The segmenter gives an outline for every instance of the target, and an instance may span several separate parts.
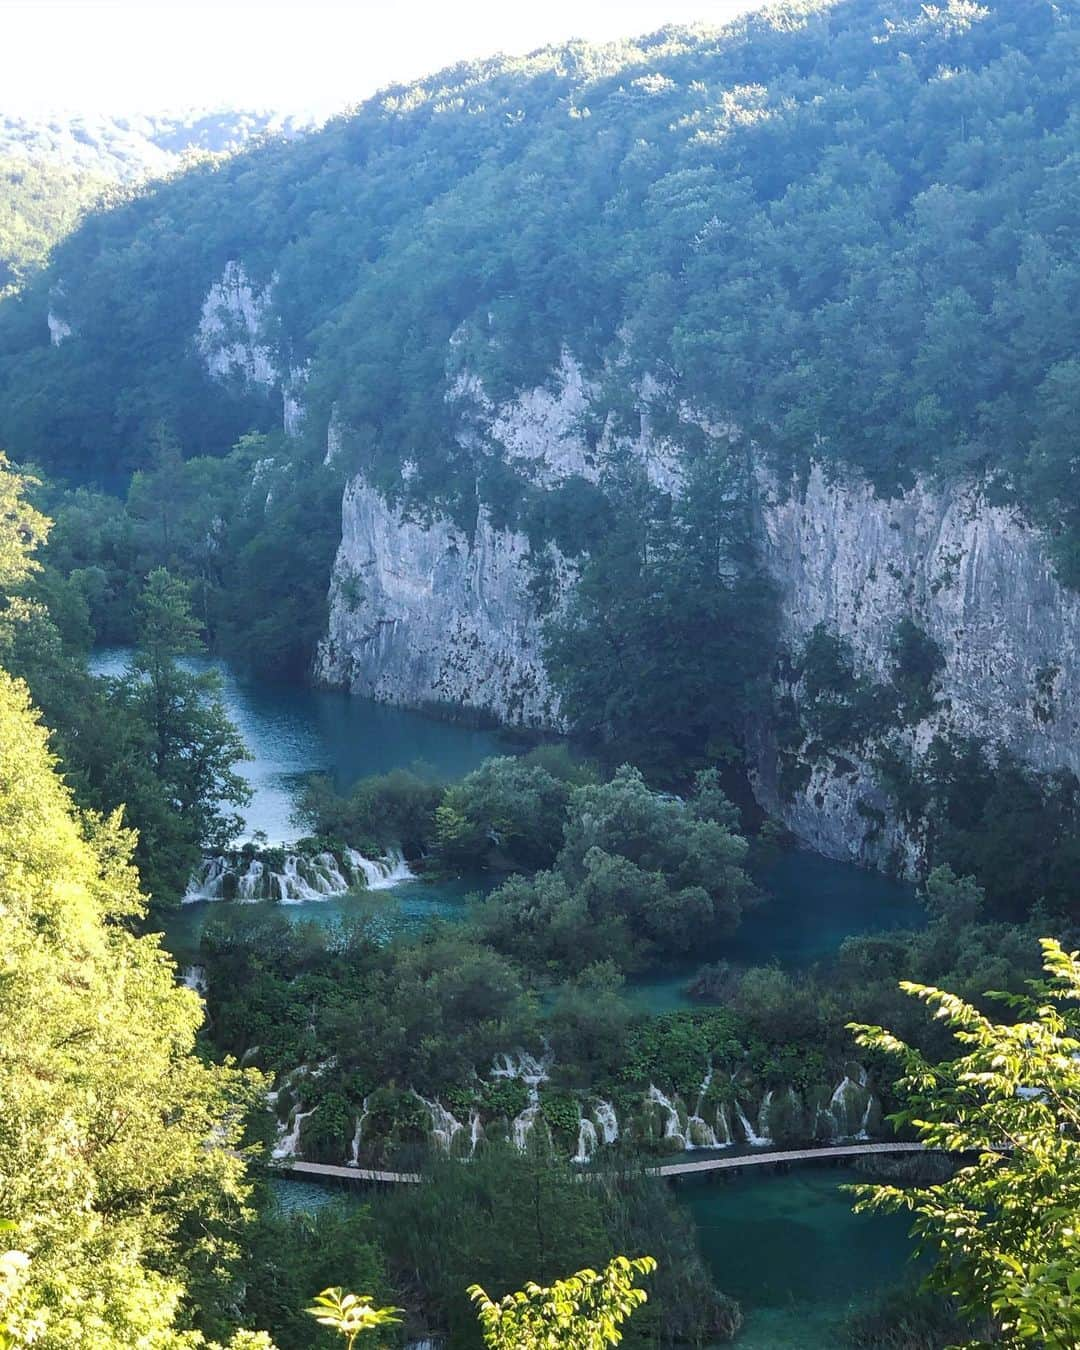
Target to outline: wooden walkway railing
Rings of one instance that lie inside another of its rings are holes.
[[[914,1153],[924,1151],[924,1145],[919,1143],[885,1142],[881,1143],[860,1143],[793,1150],[763,1150],[750,1154],[714,1157],[692,1161],[673,1162],[646,1169],[649,1175],[664,1177],[677,1177],[721,1171],[731,1171],[758,1166],[819,1161],[869,1155]],[[338,1165],[320,1164],[297,1160],[283,1165],[282,1171],[300,1178],[333,1179],[388,1184],[415,1184],[425,1180],[421,1174]]]

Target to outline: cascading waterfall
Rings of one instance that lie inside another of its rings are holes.
[[[367,889],[372,890],[386,889],[406,880],[413,879],[415,875],[411,870],[402,853],[398,850],[391,850],[382,858],[373,860],[365,857],[354,849],[348,848],[345,852],[345,856],[354,873],[360,873],[365,879]]]
[[[534,1127],[540,1111],[538,1094],[534,1088],[535,1098],[512,1122],[512,1139],[515,1146],[519,1151],[524,1152],[527,1147],[528,1135]]]
[[[503,1052],[497,1056],[490,1072],[493,1078],[517,1079],[524,1083],[528,1090],[528,1105],[513,1121],[511,1127],[511,1138],[519,1151],[525,1151],[529,1134],[534,1127],[540,1113],[539,1086],[549,1077],[550,1059],[546,1057],[542,1061],[524,1050],[512,1054]]]
[[[311,1116],[318,1109],[316,1105],[311,1111],[303,1112],[294,1107],[290,1116],[290,1123],[291,1127],[286,1134],[285,1127],[279,1127],[279,1139],[272,1151],[272,1158],[281,1159],[292,1156],[298,1156],[301,1134],[303,1122]]]
[[[318,854],[287,853],[279,869],[274,869],[262,858],[243,853],[226,853],[205,857],[189,881],[183,902],[215,901],[233,898],[242,902],[273,900],[288,904],[323,900],[358,889],[379,890],[391,887],[414,876],[400,850],[391,850],[383,858],[371,859],[349,847],[340,859],[327,850]]]
[[[672,1101],[659,1089],[651,1083],[646,1098],[658,1106],[665,1114],[663,1137],[675,1144],[681,1149],[686,1149],[688,1142],[687,1137],[681,1127],[678,1111]]]
[[[478,1146],[485,1139],[485,1134],[479,1111],[474,1107],[470,1112],[469,1125],[469,1150],[470,1156],[474,1155]]]
[[[259,859],[254,859],[245,871],[237,876],[237,898],[242,901],[251,901],[261,898],[265,869],[263,863]],[[219,875],[223,887],[228,869],[224,867]]]
[[[455,1136],[465,1128],[437,1099],[426,1099],[418,1094],[415,1094],[428,1110],[431,1121],[431,1134],[436,1145],[446,1152],[450,1152]]]
[[[598,1134],[594,1123],[579,1109],[579,1126],[577,1148],[572,1161],[579,1164],[586,1164],[591,1160],[598,1146]]]
[[[846,1074],[831,1096],[826,1113],[831,1120],[833,1137],[840,1139],[855,1139],[865,1133],[873,1100],[872,1096],[864,1084]]]
[[[202,997],[209,991],[205,966],[193,965],[185,968],[181,976],[181,984],[185,987],[194,991]]]
[[[363,1125],[369,1113],[368,1106],[369,1097],[364,1097],[362,1104],[361,1112],[357,1117],[355,1129],[350,1148],[350,1155],[346,1164],[353,1167],[360,1167],[359,1155],[362,1139]]]
[[[714,1129],[701,1114],[705,1108],[707,1096],[713,1080],[713,1067],[711,1063],[699,1089],[693,1113],[687,1119],[686,1148],[721,1148],[732,1142],[728,1133],[723,1141],[718,1138]],[[718,1113],[718,1119],[723,1119],[722,1113]]]
[[[741,1103],[736,1100],[734,1104],[736,1114],[743,1131],[746,1142],[753,1147],[766,1147],[771,1145],[772,1141],[767,1134],[763,1134],[754,1129],[746,1115]],[[765,1111],[767,1102],[772,1094],[767,1093],[762,1102],[761,1111],[759,1111],[759,1127],[761,1123],[761,1112]]]
[[[619,1126],[617,1116],[614,1108],[611,1104],[604,1101],[597,1101],[594,1110],[594,1117],[600,1132],[601,1142],[606,1145],[615,1143],[619,1137]]]

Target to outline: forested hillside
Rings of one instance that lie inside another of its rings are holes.
[[[324,431],[335,406],[349,446],[388,483],[421,445],[414,492],[462,505],[476,493],[476,463],[464,462],[443,388],[448,365],[478,373],[493,396],[545,379],[565,345],[593,371],[613,373],[612,408],[627,411],[627,388],[648,371],[660,381],[660,394],[735,422],[789,461],[813,453],[857,465],[888,486],[921,467],[985,470],[1064,529],[1062,563],[1072,577],[1075,498],[1069,431],[1078,384],[1071,161],[1077,152],[1077,5],[1043,0],[925,7],[910,0],[808,1],[716,31],[672,32],[601,50],[576,46],[455,68],[413,86],[390,89],[316,136],[204,166],[89,223],[60,249],[47,277],[3,313],[0,436],[12,452],[82,476],[145,462],[151,427],[166,422],[188,453],[221,451],[259,418],[257,389],[234,390],[229,415],[192,414],[212,393],[193,344],[203,300],[229,260],[241,260],[256,291],[271,285],[264,333],[280,375],[307,368],[308,429]],[[50,351],[44,318],[50,294],[77,337]]]
[[[309,117],[232,111],[132,117],[84,116],[20,117],[0,113],[0,296],[22,284],[43,264],[53,246],[74,229],[86,209],[115,204],[140,183],[175,172],[186,160],[200,155],[232,153],[265,136],[294,137],[315,124]]]
[[[39,163],[61,164],[99,179],[134,183],[150,177],[159,177],[178,167],[184,155],[232,153],[263,136],[293,137],[317,124],[310,115],[236,109],[191,109],[183,112],[140,114],[128,116],[91,113],[22,115],[0,113],[0,157]]]

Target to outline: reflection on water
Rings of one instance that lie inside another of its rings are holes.
[[[696,1005],[685,995],[685,988],[703,962],[724,959],[740,965],[777,963],[790,968],[804,967],[837,951],[845,937],[900,928],[919,928],[927,918],[912,886],[883,875],[795,849],[781,854],[758,872],[756,879],[768,898],[746,915],[735,933],[719,942],[714,953],[699,952],[692,961],[635,979],[627,989],[633,1003],[647,1012],[660,1013]]]
[[[369,917],[378,936],[388,939],[395,934],[420,931],[436,920],[455,921],[465,917],[467,898],[473,894],[484,894],[496,883],[487,874],[428,883],[418,879],[402,882],[385,891],[337,896],[325,900],[283,905],[276,901],[258,901],[240,905],[233,902],[193,902],[163,914],[162,923],[166,946],[182,967],[196,962],[201,934],[207,923],[226,910],[238,908],[254,914],[274,912],[294,923],[312,923],[322,927],[331,927],[348,918]]]
[[[253,758],[237,768],[253,789],[253,798],[245,813],[247,833],[262,831],[272,844],[293,840],[301,833],[292,817],[298,776],[317,769],[329,773],[341,791],[365,776],[416,766],[435,777],[450,780],[463,776],[489,756],[508,753],[507,741],[494,732],[465,727],[333,691],[255,681],[238,675],[226,663],[206,658],[189,658],[185,663],[191,670],[217,669],[223,678],[223,703]],[[93,674],[118,676],[127,672],[131,650],[120,648],[95,652],[89,665]]]

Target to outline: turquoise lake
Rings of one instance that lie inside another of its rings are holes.
[[[842,1344],[840,1332],[846,1314],[880,1289],[915,1278],[905,1216],[893,1215],[855,1215],[843,1186],[861,1179],[852,1168],[813,1164],[767,1175],[756,1172],[678,1182],[678,1196],[697,1225],[702,1253],[720,1290],[740,1300],[746,1322],[734,1344],[737,1350],[832,1350]],[[271,1182],[276,1205],[285,1213],[311,1212],[332,1204],[378,1204],[378,1191],[283,1180]]]
[[[775,1174],[748,1173],[733,1179],[680,1182],[679,1195],[693,1217],[718,1287],[741,1300],[748,1321],[736,1344],[744,1350],[832,1350],[845,1310],[875,1289],[902,1280],[910,1248],[904,1220],[897,1216],[854,1216],[840,1185],[856,1174],[829,1166],[811,1166]],[[412,766],[443,780],[460,777],[491,755],[515,752],[509,738],[327,691],[268,684],[240,677],[220,663],[199,660],[193,667],[216,666],[222,673],[224,703],[253,757],[241,769],[254,791],[245,828],[282,842],[301,833],[292,813],[299,774],[322,770],[343,790],[365,775]],[[702,961],[724,958],[741,964],[775,961],[798,969],[834,952],[847,935],[921,924],[925,920],[911,887],[856,867],[803,852],[787,852],[759,868],[756,879],[769,898],[748,913],[737,933],[682,967],[641,975],[627,991],[638,1006],[653,1013],[689,1005],[684,987]],[[390,932],[419,930],[437,919],[458,919],[470,893],[490,888],[499,878],[475,877],[430,885],[415,879],[371,895],[343,896],[305,904],[272,905],[293,920],[332,924],[350,913],[374,910]],[[195,960],[201,928],[222,902],[184,904],[166,920],[166,943],[182,963]],[[359,1192],[281,1180],[272,1184],[280,1207],[294,1211],[336,1203],[356,1203]],[[98,653],[91,667],[99,674],[123,674],[129,653],[119,650]]]

